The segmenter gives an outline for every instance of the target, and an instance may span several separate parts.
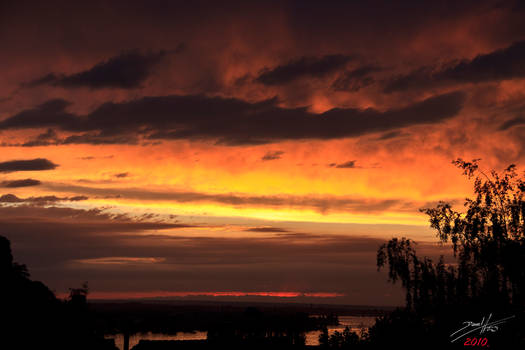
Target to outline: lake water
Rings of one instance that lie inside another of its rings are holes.
[[[328,332],[329,336],[337,331],[342,333],[347,325],[351,331],[355,332],[359,335],[361,335],[361,329],[364,328],[368,329],[370,327],[375,324],[376,317],[360,316],[339,316],[339,325],[328,326]],[[310,331],[305,334],[306,338],[306,345],[319,345],[319,336],[321,333],[320,329],[317,331]]]
[[[206,339],[207,335],[207,332],[197,331],[195,332],[179,332],[175,334],[169,335],[170,334],[154,333],[149,332],[147,333],[139,333],[130,335],[129,344],[129,349],[131,349],[138,344],[140,340],[197,340]],[[115,344],[120,350],[124,350],[124,338],[123,334],[119,334],[115,335],[110,335],[105,337],[115,339]]]
[[[146,340],[201,340],[207,338],[207,332],[197,331],[195,332],[180,332],[173,335],[158,333],[139,333],[130,336],[129,347],[131,349],[143,339]],[[340,325],[328,327],[329,336],[337,331],[342,332],[347,325],[350,329],[350,330],[360,334],[362,328],[368,328],[375,323],[375,317],[361,316],[339,316],[339,321]],[[305,334],[306,338],[306,345],[319,345],[319,341],[318,341],[321,331],[310,331]],[[115,345],[121,350],[123,350],[124,339],[123,334],[119,334],[115,335],[109,335],[105,338],[111,338],[115,339]]]

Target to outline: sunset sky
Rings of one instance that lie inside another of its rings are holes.
[[[294,1],[132,1],[49,2],[1,1],[0,12],[0,233],[11,240],[15,260],[27,264],[33,278],[45,283],[60,296],[88,280],[92,298],[180,297],[185,298],[236,298],[378,305],[403,304],[401,289],[388,283],[386,271],[376,272],[376,248],[394,236],[417,240],[420,253],[436,256],[449,250],[438,246],[426,216],[418,211],[445,199],[460,208],[473,185],[450,161],[481,158],[481,168],[500,170],[513,163],[522,171],[525,164],[525,5],[518,1]]]

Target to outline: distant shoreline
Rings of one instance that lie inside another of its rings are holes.
[[[248,306],[257,307],[261,309],[288,309],[299,312],[305,312],[312,315],[317,314],[325,314],[332,313],[341,316],[358,316],[380,316],[389,313],[397,308],[397,306],[365,305],[337,304],[305,303],[306,302],[286,301],[277,302],[271,301],[224,300],[173,299],[168,300],[161,298],[144,298],[140,299],[90,299],[88,303],[100,306],[123,306],[154,305],[158,307],[162,305],[173,307],[193,308],[198,310],[202,308],[207,309],[211,307],[217,307],[222,308],[227,307],[233,309],[243,309]]]

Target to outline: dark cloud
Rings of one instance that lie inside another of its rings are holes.
[[[274,227],[254,227],[252,228],[245,229],[246,232],[254,232],[273,233],[285,233],[290,231],[282,228]]]
[[[510,79],[525,77],[525,41],[515,43],[509,47],[492,52],[488,54],[480,55],[476,56],[473,60],[464,60],[452,67],[446,69],[438,74],[438,79],[448,79],[465,82],[479,82]]]
[[[508,120],[500,125],[499,130],[504,131],[502,130],[507,130],[515,126],[521,125],[525,125],[525,117],[519,116]]]
[[[114,158],[114,155],[109,155],[107,156],[96,157],[94,156],[88,156],[80,157],[77,159],[86,160],[103,159],[110,159]]]
[[[427,88],[438,83],[432,78],[433,72],[433,67],[421,67],[405,75],[399,75],[387,82],[383,90],[386,93],[391,93],[396,91],[400,91],[412,89],[416,89]]]
[[[56,141],[39,141],[35,139],[31,139],[27,141],[22,143],[2,143],[2,146],[9,147],[38,147],[55,145],[59,145],[60,143]]]
[[[321,114],[309,113],[305,108],[286,109],[277,107],[274,100],[252,103],[232,99],[210,98],[199,96],[176,96],[157,98],[148,98],[124,104],[109,104],[102,106],[89,116],[90,127],[113,128],[114,122],[118,125],[144,125],[148,117],[150,126],[156,127],[158,131],[147,136],[152,139],[216,139],[225,144],[254,144],[291,139],[326,139],[356,136],[371,132],[382,131],[415,124],[434,123],[455,116],[463,105],[463,93],[456,92],[431,98],[404,108],[382,112],[371,109],[364,110],[352,109],[333,109]]]
[[[125,172],[123,173],[119,173],[114,175],[114,177],[119,178],[123,178],[128,177],[129,173]]]
[[[49,146],[53,146],[75,144],[107,145],[121,144],[134,145],[139,144],[139,138],[135,135],[128,133],[121,135],[109,136],[99,132],[95,132],[93,133],[87,133],[71,135],[64,138],[58,138],[51,140],[46,140],[32,139],[20,144],[20,143],[9,144],[3,143],[2,146],[28,147]],[[88,158],[83,160],[89,160]]]
[[[41,184],[42,183],[38,180],[28,178],[28,179],[13,180],[5,181],[0,182],[0,187],[15,188],[19,187],[23,187],[36,186]]]
[[[70,102],[60,99],[52,99],[34,108],[25,110],[0,122],[0,129],[36,128],[40,128],[54,126],[58,126],[65,129],[71,129],[78,121],[75,115],[67,112],[66,109],[70,104]]]
[[[33,110],[24,111],[3,121],[0,125],[0,129],[17,128],[33,128],[52,125],[68,131],[81,131],[86,133],[67,137],[60,144],[84,143],[95,144],[137,143],[137,134],[152,140],[174,139],[213,140],[226,145],[261,144],[285,140],[328,139],[354,137],[373,132],[387,131],[412,125],[436,123],[456,116],[462,108],[465,97],[464,93],[457,91],[432,97],[401,108],[380,111],[370,108],[365,110],[350,108],[335,108],[319,114],[311,113],[305,108],[288,109],[277,106],[275,99],[252,103],[232,98],[210,97],[199,95],[150,97],[119,103],[108,102],[103,104],[87,115],[83,116],[72,116],[65,111],[67,104],[63,101],[53,101],[42,105]]]
[[[19,203],[24,202],[24,200],[19,198],[15,195],[11,194],[6,194],[1,196],[0,197],[0,203]]]
[[[87,200],[89,198],[86,196],[60,197],[54,196],[40,196],[36,197],[20,198],[15,195],[11,194],[6,194],[1,196],[0,197],[0,203],[30,203],[36,205],[45,205],[58,202],[65,201],[73,201],[71,202]]]
[[[74,196],[70,197],[66,197],[65,199],[63,198],[58,200],[78,201],[81,201],[89,199],[87,196]]]
[[[521,41],[515,43],[508,47],[485,54],[478,55],[474,59],[446,63],[441,67],[421,67],[413,71],[408,74],[397,77],[388,82],[384,89],[387,93],[404,90],[426,88],[453,83],[479,83],[493,81],[505,80],[525,77],[525,41]]]
[[[375,83],[375,79],[369,74],[382,70],[378,66],[368,65],[367,66],[363,66],[350,71],[347,71],[340,75],[332,84],[332,88],[337,91],[345,91],[356,92],[363,88],[364,88]]]
[[[52,170],[59,166],[46,159],[42,158],[36,158],[38,159],[26,160],[15,160],[0,162],[0,172],[5,172],[28,171],[33,171]]]
[[[189,225],[153,222],[139,222],[124,214],[116,214],[107,212],[104,208],[82,209],[78,209],[60,206],[43,206],[35,205],[28,201],[26,204],[18,206],[0,206],[0,212],[5,220],[9,219],[13,221],[27,222],[29,218],[33,218],[37,221],[41,222],[47,219],[54,222],[72,223],[73,224],[78,223],[80,227],[84,223],[91,223],[89,224],[104,222],[110,224],[114,223],[118,224],[127,223],[135,224],[142,229],[158,229],[184,227],[194,227]],[[22,203],[26,200],[17,197],[11,194],[1,196],[7,204],[8,201]],[[102,230],[102,233],[117,232],[111,228],[106,231]],[[77,196],[72,198],[77,200],[82,197]]]
[[[53,84],[56,83],[59,78],[56,74],[52,73],[49,73],[49,74],[33,80],[29,82],[25,83],[22,84],[22,87],[33,87],[41,85]]]
[[[338,163],[333,163],[329,164],[330,167],[341,168],[356,168],[356,160],[352,160],[343,163],[337,164]]]
[[[280,159],[281,157],[284,153],[283,151],[268,151],[261,159],[261,160],[266,161]]]
[[[266,85],[278,85],[288,83],[304,77],[312,77],[319,78],[339,70],[343,68],[353,57],[342,55],[327,55],[319,58],[315,57],[304,57],[287,63],[270,70],[268,69],[261,73],[255,80]]]
[[[45,146],[52,144],[56,144],[58,141],[58,136],[56,132],[52,129],[48,129],[45,133],[42,133],[37,136],[34,140],[31,140],[22,144],[22,146],[26,147]]]
[[[126,144],[135,145],[139,143],[139,140],[137,136],[129,133],[125,133],[120,135],[107,135],[102,132],[96,133],[87,133],[69,136],[55,143],[56,145],[63,144],[61,145],[74,144],[82,144],[103,145],[122,144]]]
[[[103,62],[97,64],[88,70],[70,75],[63,75],[52,73],[28,83],[24,84],[25,86],[54,85],[68,88],[83,87],[87,87],[92,89],[107,88],[122,88],[127,89],[139,87],[149,76],[153,67],[159,63],[166,54],[164,51],[153,53],[144,54],[137,50],[124,52]]]

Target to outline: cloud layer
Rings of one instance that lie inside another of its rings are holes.
[[[9,180],[0,182],[0,187],[14,188],[23,187],[37,186],[41,184],[42,183],[38,180],[32,179],[27,179],[13,180]]]
[[[267,69],[257,77],[257,81],[266,85],[276,85],[285,84],[304,77],[321,77],[342,69],[352,58],[348,56],[340,55],[328,55],[320,58],[312,57],[303,57],[271,69]]]
[[[90,280],[90,286],[101,292],[108,291],[128,293],[152,290],[170,290],[180,292],[238,291],[257,292],[272,290],[311,293],[338,293],[345,296],[344,300],[366,304],[383,297],[383,304],[396,304],[402,299],[399,290],[388,285],[384,276],[375,270],[375,255],[377,248],[383,241],[379,239],[324,234],[320,235],[300,234],[274,227],[258,227],[247,229],[246,237],[231,238],[189,235],[187,229],[193,229],[192,225],[137,222],[124,218],[114,218],[96,210],[87,211],[65,208],[19,207],[0,207],[0,233],[12,240],[16,260],[27,263],[34,278],[41,279],[60,292],[77,283],[78,278]],[[440,250],[423,244],[422,249],[429,249],[435,254]],[[354,284],[357,279],[367,279],[368,284]],[[255,232],[265,233],[268,237],[252,237]],[[386,290],[391,294],[385,297]],[[48,247],[44,252],[42,246]]]
[[[430,88],[446,84],[451,85],[455,83],[478,83],[522,78],[525,77],[525,41],[520,41],[515,43],[508,47],[485,54],[481,54],[470,60],[466,59],[458,62],[454,61],[445,63],[442,67],[421,67],[405,75],[394,78],[385,86],[384,91],[388,93],[401,90]]]
[[[380,240],[409,233],[412,238],[433,239],[424,216],[416,210],[448,199],[461,207],[462,199],[471,195],[471,186],[450,163],[454,158],[482,158],[484,170],[502,170],[512,163],[525,168],[525,44],[524,7],[521,1],[495,2],[491,0],[429,2],[415,1],[276,1],[76,2],[52,0],[28,5],[21,2],[0,5],[0,39],[3,48],[0,69],[0,187],[0,233],[10,236],[19,261],[28,262],[34,274],[61,292],[88,279],[95,290],[107,292],[212,292],[236,289],[255,293],[263,290],[345,294],[349,303],[376,303],[402,301],[375,270],[375,251]]]
[[[7,172],[28,171],[33,171],[52,170],[58,167],[58,165],[53,163],[47,159],[41,158],[29,160],[12,160],[8,161],[0,162],[0,172],[9,173]]]
[[[105,61],[98,63],[91,68],[87,70],[69,75],[51,73],[22,85],[26,87],[33,87],[41,85],[50,85],[71,88],[85,87],[93,89],[108,88],[121,88],[125,89],[136,88],[147,79],[153,67],[158,64],[166,54],[165,52],[142,54],[137,50],[122,53]]]
[[[386,131],[413,125],[438,123],[456,116],[463,106],[465,95],[461,92],[451,92],[423,100],[401,108],[382,111],[373,109],[335,108],[319,114],[311,113],[305,108],[296,108],[292,109],[279,107],[274,100],[251,103],[236,99],[200,96],[178,96],[146,97],[136,100],[119,103],[106,102],[87,115],[74,115],[66,111],[69,103],[63,100],[55,100],[49,101],[33,109],[23,111],[0,122],[0,130],[54,127],[65,131],[86,133],[70,136],[60,141],[50,141],[50,144],[89,143],[93,144],[134,143],[139,134],[150,140],[188,139],[192,140],[209,139],[228,145],[258,144],[289,140],[322,139],[333,139],[359,136],[374,132]]]

